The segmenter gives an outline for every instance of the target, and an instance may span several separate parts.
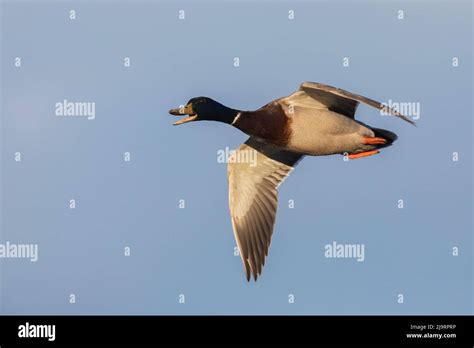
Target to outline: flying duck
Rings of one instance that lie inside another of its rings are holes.
[[[397,138],[396,134],[386,130],[371,127],[354,119],[357,106],[361,102],[384,111],[414,125],[414,122],[398,112],[376,101],[344,90],[320,83],[307,82],[300,85],[299,90],[288,96],[277,99],[254,111],[242,111],[227,107],[207,97],[191,98],[185,106],[168,111],[173,115],[188,115],[173,124],[177,125],[197,121],[216,121],[229,124],[250,136],[228,159],[229,207],[234,234],[248,280],[253,276],[255,282],[262,271],[270,244],[276,217],[278,194],[277,189],[298,163],[305,155],[318,156],[341,154],[351,159],[355,159],[375,155],[380,149],[391,145]],[[249,158],[248,151],[256,151],[256,164],[249,161],[239,161],[238,158]]]

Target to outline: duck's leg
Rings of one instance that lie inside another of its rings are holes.
[[[362,140],[362,143],[366,145],[383,145],[387,143],[387,140],[383,138],[379,137],[368,137],[364,136]]]
[[[376,145],[384,145],[387,143],[387,140],[383,138],[379,137],[375,137],[363,136],[362,139],[362,144],[367,145],[375,145],[374,147],[376,147]],[[377,150],[368,150],[370,151],[366,151],[348,155],[349,160],[350,159],[354,159],[366,157],[374,155],[379,153],[379,151]]]
[[[377,150],[373,150],[371,151],[367,151],[354,154],[347,155],[349,159],[354,159],[361,158],[374,155],[379,153],[379,151]]]

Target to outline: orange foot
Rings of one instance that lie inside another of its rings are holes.
[[[348,155],[349,160],[350,159],[354,159],[361,158],[377,154],[380,152],[376,150],[372,150],[374,151],[369,151],[353,154]]]
[[[378,137],[363,137],[362,143],[368,145],[381,145],[386,144],[386,139]]]

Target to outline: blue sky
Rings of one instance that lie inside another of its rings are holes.
[[[104,1],[96,3],[2,2],[2,115],[1,119],[2,193],[0,242],[38,244],[38,262],[21,259],[1,259],[1,313],[16,314],[472,314],[472,94],[472,2],[466,1],[449,2],[311,1],[282,2],[150,1],[133,3]],[[419,102],[421,113],[417,128],[362,105],[356,117],[373,126],[397,132],[399,141],[376,156],[347,162],[340,156],[305,158],[281,187],[279,209],[270,252],[259,282],[246,282],[240,258],[234,255],[235,242],[228,212],[226,166],[216,160],[218,150],[238,147],[248,136],[223,124],[204,122],[174,127],[167,110],[203,94],[234,108],[250,110],[295,91],[303,81],[324,82],[380,101]],[[95,103],[95,119],[56,117],[55,104],[64,100]],[[365,260],[325,258],[325,245],[333,243],[364,244]],[[130,152],[131,162],[123,162],[124,152]],[[21,152],[22,162],[15,162],[14,153]],[[131,67],[124,67],[124,57],[130,57]],[[70,199],[76,200],[76,209],[69,209]],[[233,67],[234,58],[239,57],[240,67]],[[21,57],[21,67],[13,65],[17,57]],[[131,256],[124,256],[125,247],[130,247]],[[179,294],[185,294],[185,304],[179,302]],[[294,20],[288,18],[289,9],[295,12]],[[184,8],[186,20],[177,18]],[[289,209],[288,200],[294,200],[295,208]],[[453,256],[453,247],[459,248],[459,256]],[[349,66],[343,66],[344,57],[349,58]],[[184,198],[185,210],[177,205]],[[68,18],[74,9],[75,20]]]

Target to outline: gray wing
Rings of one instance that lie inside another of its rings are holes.
[[[331,86],[319,83],[306,82],[301,84],[299,91],[302,91],[324,105],[330,110],[342,114],[351,118],[354,118],[355,112],[360,101],[361,102],[378,109],[383,110],[389,114],[393,115],[402,119],[405,121],[415,125],[415,122],[393,109],[374,100]]]
[[[229,202],[230,212],[234,234],[246,272],[247,281],[252,274],[255,280],[261,273],[269,248],[274,226],[278,200],[278,194],[277,189],[300,159],[302,155],[287,151],[265,143],[250,137],[247,142],[243,144],[230,156],[228,166]]]

